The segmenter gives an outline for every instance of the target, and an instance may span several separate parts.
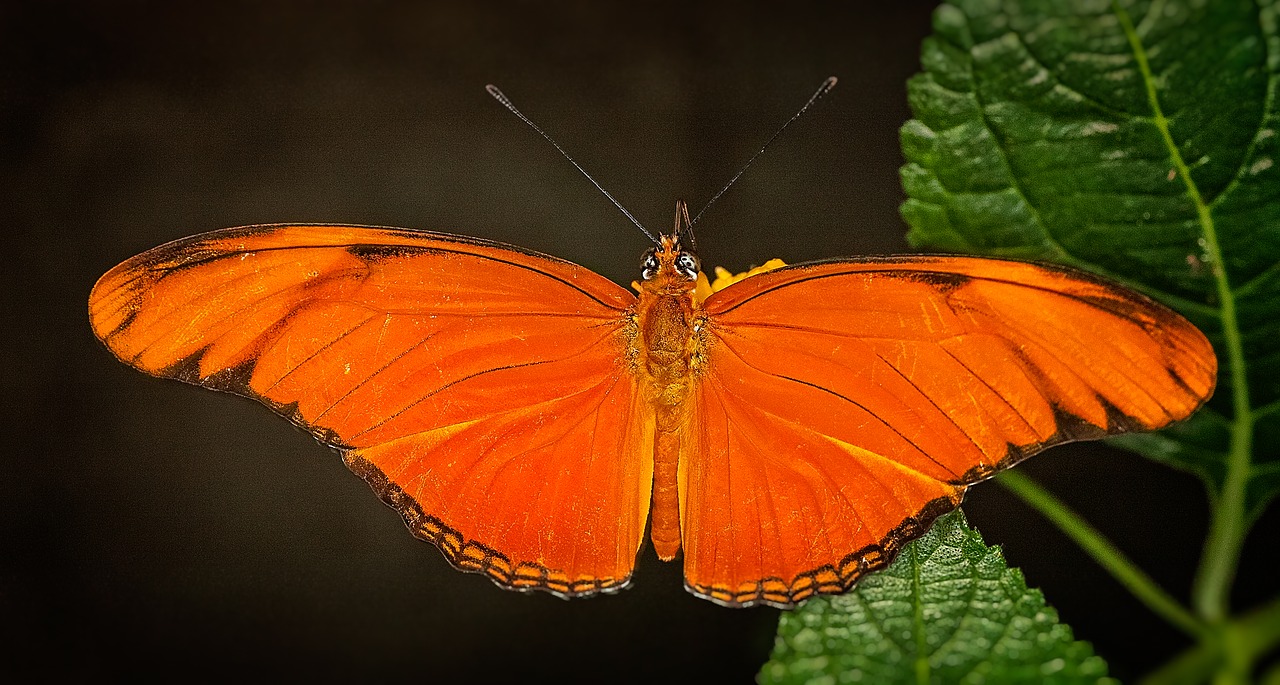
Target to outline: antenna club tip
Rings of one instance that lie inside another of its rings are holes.
[[[838,78],[834,75],[829,77],[824,81],[823,86],[824,90],[829,91],[835,87],[838,82]]]
[[[510,101],[498,87],[492,84],[488,84],[484,87],[490,95],[501,104],[523,119],[524,117],[514,107]],[[535,130],[538,128],[535,126]]]

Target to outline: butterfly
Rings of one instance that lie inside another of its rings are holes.
[[[571,597],[618,591],[629,583],[647,532],[660,559],[683,558],[686,589],[725,606],[790,606],[813,595],[845,592],[861,577],[888,564],[903,545],[960,504],[967,488],[1051,445],[1123,432],[1154,430],[1191,415],[1214,390],[1217,362],[1206,336],[1172,310],[1109,281],[1062,266],[959,256],[904,256],[826,260],[765,269],[711,285],[681,231],[681,204],[675,229],[644,254],[635,293],[571,262],[493,241],[416,230],[342,225],[262,225],[216,231],[162,245],[125,261],[98,280],[88,303],[93,330],[115,356],[146,373],[254,398],[331,445],[418,536],[433,543],[461,570],[484,574],[502,587]]]

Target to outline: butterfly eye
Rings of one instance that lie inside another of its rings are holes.
[[[700,266],[697,258],[690,253],[684,252],[679,255],[676,259],[675,266],[678,272],[690,280],[696,279]]]
[[[650,280],[657,274],[660,265],[655,250],[651,249],[643,255],[641,263],[641,276],[642,280]]]

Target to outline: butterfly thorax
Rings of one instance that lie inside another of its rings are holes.
[[[680,548],[679,468],[681,439],[690,418],[688,398],[705,362],[706,342],[705,315],[694,295],[698,265],[689,253],[683,253],[675,240],[664,236],[662,246],[646,254],[635,313],[636,329],[631,358],[635,360],[636,372],[655,411],[654,485],[652,495],[651,534],[658,556],[666,561],[673,558]]]
[[[641,298],[639,305],[639,359],[643,366],[643,375],[648,382],[651,399],[659,406],[675,407],[682,403],[692,381],[696,358],[700,356],[701,341],[697,331],[700,314],[696,309],[691,294],[678,295],[659,295]]]

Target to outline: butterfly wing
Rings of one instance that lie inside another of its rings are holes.
[[[755,275],[710,296],[704,303],[711,331],[706,370],[697,388],[695,414],[681,478],[686,583],[693,593],[730,605],[788,605],[814,594],[846,591],[860,575],[889,563],[903,543],[922,533],[935,517],[958,506],[966,487],[1046,447],[1063,442],[1134,430],[1152,430],[1188,416],[1213,392],[1217,361],[1206,337],[1176,313],[1144,297],[1078,272],[1043,265],[960,257],[907,257],[805,264]]]
[[[652,414],[625,365],[633,295],[608,280],[570,263],[486,241],[397,229],[343,226],[260,226],[214,232],[170,243],[128,260],[101,278],[90,298],[90,318],[97,334],[117,357],[144,371],[255,398],[343,451],[346,463],[402,514],[413,533],[434,543],[462,570],[482,572],[505,587],[578,595],[621,588],[629,579],[643,536],[652,479]]]

